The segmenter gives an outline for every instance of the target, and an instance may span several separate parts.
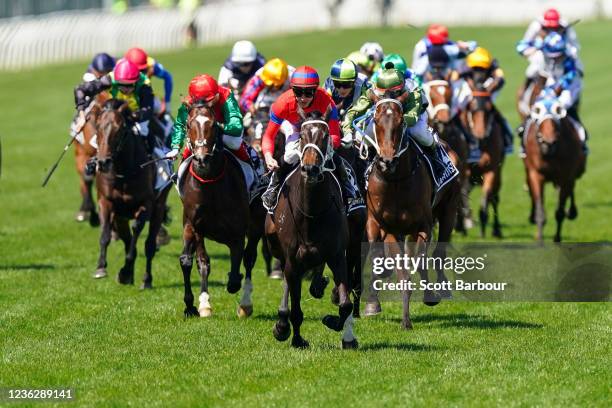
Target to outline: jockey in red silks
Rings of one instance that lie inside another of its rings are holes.
[[[331,159],[335,166],[334,173],[340,182],[345,203],[351,204],[351,200],[360,200],[359,191],[349,176],[345,167],[345,162],[337,155],[333,154],[333,150],[341,146],[340,130],[337,109],[331,97],[324,89],[319,87],[319,77],[317,72],[313,67],[303,66],[297,68],[292,75],[290,81],[291,89],[286,91],[272,104],[270,112],[270,121],[263,136],[262,149],[267,168],[274,171],[267,190],[262,196],[264,206],[269,210],[275,206],[280,185],[290,171],[299,161],[299,141],[301,124],[303,120],[298,113],[298,106],[307,114],[314,111],[325,113],[330,106],[331,112],[328,121],[330,139],[333,149],[328,149],[328,154],[325,160]],[[279,161],[274,159],[274,140],[279,130],[282,130],[286,137],[286,141],[284,154]]]

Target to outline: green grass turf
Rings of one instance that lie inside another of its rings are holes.
[[[154,291],[142,292],[135,287],[120,287],[112,278],[95,282],[91,277],[98,254],[98,230],[72,221],[80,200],[72,157],[68,155],[45,190],[39,183],[67,140],[67,127],[73,113],[72,91],[86,65],[85,61],[24,72],[0,74],[0,136],[4,150],[0,189],[0,387],[74,387],[79,406],[227,406],[472,405],[558,406],[567,405],[610,406],[610,358],[611,310],[609,304],[515,303],[482,304],[446,302],[432,309],[416,303],[411,309],[415,328],[412,332],[400,331],[399,304],[385,304],[383,316],[358,322],[355,329],[362,347],[357,351],[340,351],[339,336],[319,323],[323,314],[336,312],[328,300],[313,300],[305,291],[303,332],[312,349],[300,352],[273,339],[271,331],[280,297],[280,283],[265,279],[261,257],[254,272],[254,317],[239,321],[235,314],[239,296],[225,293],[224,280],[228,267],[228,250],[215,244],[208,246],[212,256],[211,299],[215,315],[209,319],[183,320],[182,277],[179,266],[181,207],[174,191],[170,198],[175,220],[170,229],[173,241],[159,252],[154,263]],[[582,116],[591,133],[589,165],[576,190],[580,218],[564,225],[565,241],[608,241],[612,232],[610,219],[612,162],[609,157],[612,146],[608,133],[612,57],[608,52],[612,23],[593,22],[577,25],[586,71]],[[387,52],[397,51],[408,57],[424,29],[399,28],[395,29],[361,29],[311,33],[258,40],[257,44],[267,57],[281,56],[294,65],[311,64],[324,73],[335,59],[348,54],[366,40],[379,40]],[[527,64],[514,53],[514,44],[522,35],[523,28],[452,28],[453,38],[476,39],[499,59],[509,81],[497,104],[515,126],[517,122],[513,97]],[[531,241],[535,229],[527,223],[529,200],[523,188],[524,171],[516,155],[508,157],[504,168],[500,210],[506,240]],[[194,73],[215,73],[229,51],[229,45],[181,51],[156,56],[175,75],[174,109]],[[109,253],[109,271],[113,278],[122,263],[121,245],[112,244]],[[551,215],[555,204],[552,188],[548,186],[547,207]],[[145,262],[142,256],[137,261],[137,279],[141,278]],[[547,240],[552,240],[552,221],[545,230]],[[473,192],[474,207],[478,201],[479,189]],[[477,239],[474,229],[468,239]]]

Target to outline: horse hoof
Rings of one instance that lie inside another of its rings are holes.
[[[427,290],[424,294],[423,303],[428,306],[435,306],[440,303],[441,299],[439,295],[436,293],[432,291]]]
[[[284,279],[283,278],[283,273],[281,270],[277,269],[273,270],[272,270],[270,274],[268,276],[269,279],[278,280]]]
[[[492,232],[492,236],[499,239],[502,239],[503,237],[502,233],[500,229],[494,229]]]
[[[560,243],[561,241],[561,236],[559,235],[555,235],[554,240],[555,243]]]
[[[156,237],[156,246],[158,247],[170,244],[171,238],[167,230],[162,226],[159,231]]]
[[[290,330],[289,325],[282,325],[277,322],[274,327],[273,330],[273,334],[276,340],[281,341],[285,341],[289,338],[290,334]]]
[[[212,316],[212,308],[207,306],[208,307],[201,307],[198,309],[197,310],[199,316],[203,318],[210,317]]]
[[[127,273],[125,267],[124,268],[123,266],[117,275],[117,282],[124,285],[130,285],[134,283],[133,271],[132,273]]]
[[[357,339],[353,339],[352,341],[348,341],[342,340],[342,349],[357,349],[358,347],[358,343]]]
[[[344,322],[340,323],[340,319],[338,316],[330,315],[326,315],[322,320],[322,322],[325,326],[334,331],[339,332],[341,331],[343,327],[342,327]]]
[[[300,336],[294,336],[292,339],[292,347],[296,348],[305,349],[309,347],[309,343],[304,339]]]
[[[198,310],[193,306],[188,306],[190,307],[186,307],[184,311],[184,315],[186,318],[195,317],[199,316]]]
[[[364,313],[364,317],[374,316],[379,314],[383,311],[379,302],[367,302],[365,306]]]
[[[143,282],[139,289],[143,290],[152,289],[153,287],[151,282]]]
[[[464,221],[463,226],[466,231],[472,228],[473,228],[474,224],[472,219],[470,218],[465,218]]]
[[[80,211],[76,214],[75,219],[78,222],[84,222],[89,216],[88,212],[84,211]]]
[[[234,277],[231,272],[229,273],[228,274],[228,280],[226,290],[227,288],[228,293],[233,294],[237,293],[241,288],[241,283],[243,276],[242,274],[238,274],[237,277]]]
[[[253,311],[253,305],[239,305],[237,311],[238,317],[240,318],[244,318],[249,317],[252,315]]]
[[[89,223],[91,227],[97,227],[100,225],[100,221],[99,216],[96,212],[91,212],[89,218]]]
[[[101,269],[97,269],[92,276],[94,279],[98,279],[107,277],[108,276],[105,268],[99,268]]]
[[[309,291],[312,296],[317,299],[321,299],[324,295],[324,292],[326,288],[329,283],[329,278],[324,276],[320,276],[322,278],[313,280],[310,286]]]
[[[413,329],[412,322],[409,320],[405,321],[402,321],[401,326],[402,329],[405,330],[411,330]]]
[[[568,220],[573,220],[577,218],[578,214],[578,212],[576,208],[570,208],[567,213],[567,216]]]

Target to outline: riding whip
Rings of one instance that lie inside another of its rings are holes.
[[[47,174],[44,180],[43,179],[42,187],[46,186],[49,180],[59,164],[66,152],[76,138],[78,134],[79,133],[75,132],[75,135],[70,137],[69,141],[68,141],[56,162],[53,165]]]

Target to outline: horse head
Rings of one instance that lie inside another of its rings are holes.
[[[374,122],[375,140],[377,145],[378,159],[377,163],[383,173],[393,173],[395,170],[399,161],[399,157],[406,151],[408,144],[404,142],[403,109],[403,105],[406,99],[410,96],[410,92],[405,92],[397,98],[392,98],[387,95],[380,97],[376,95],[373,96],[375,104]]]
[[[451,110],[450,108],[452,100],[452,88],[447,80],[437,79],[425,83],[423,85],[429,104],[427,109],[429,117],[434,126],[443,126],[449,123],[451,116]]]
[[[187,120],[187,140],[188,146],[192,153],[196,167],[201,168],[209,167],[217,152],[222,152],[223,148],[221,130],[215,119],[215,115],[211,107],[206,105],[198,105],[191,108]]]
[[[491,94],[483,84],[483,82],[473,79],[469,79],[468,82],[472,93],[472,97],[467,107],[467,114],[469,126],[474,137],[481,140],[487,137],[491,132],[494,119],[493,104]]]
[[[116,161],[118,155],[123,149],[129,137],[128,118],[131,114],[127,102],[114,99],[109,99],[105,103],[97,118],[96,124],[97,134],[96,142],[98,146],[96,156],[97,166],[99,171],[105,173],[109,172],[114,161]]]
[[[544,90],[536,100],[533,105],[530,117],[535,124],[536,134],[536,140],[543,156],[545,157],[554,155],[557,149],[557,144],[561,127],[560,124],[562,119],[566,117],[567,113],[554,93]]]
[[[330,139],[328,122],[331,112],[331,105],[323,115],[316,110],[305,115],[302,109],[298,107],[298,113],[303,120],[300,130],[300,143],[299,147],[300,167],[302,176],[306,178],[306,183],[315,183],[323,180],[323,172],[326,171],[325,164],[332,151]]]

